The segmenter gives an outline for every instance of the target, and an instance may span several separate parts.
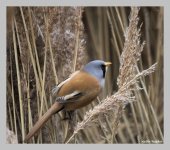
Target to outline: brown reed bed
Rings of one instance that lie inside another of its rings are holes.
[[[74,117],[73,121],[63,121],[62,117],[64,113],[56,114],[39,133],[30,143],[110,143],[142,143],[146,141],[152,141],[163,142],[163,66],[163,7],[143,7],[139,8],[119,7],[23,7],[8,8],[7,43],[7,126],[16,136],[20,144],[31,127],[38,119],[51,105],[54,101],[52,98],[51,91],[54,86],[68,77],[71,73],[80,68],[89,60],[96,59],[101,59],[113,62],[113,67],[109,70],[105,89],[98,99],[86,107],[76,111]]]

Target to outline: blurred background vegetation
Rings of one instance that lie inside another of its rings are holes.
[[[70,74],[79,69],[90,60],[99,59],[112,62],[112,68],[108,70],[106,86],[103,92],[96,101],[86,107],[76,111],[76,116],[71,126],[68,121],[62,120],[61,115],[56,114],[43,128],[37,136],[30,141],[32,143],[63,143],[66,136],[77,121],[81,121],[86,111],[99,103],[101,99],[116,92],[117,90],[117,77],[119,73],[120,56],[124,46],[124,33],[129,24],[130,7],[19,7],[7,7],[7,66],[7,101],[6,105],[7,111],[7,128],[11,130],[16,136],[18,143],[21,143],[31,127],[38,119],[43,114],[44,114],[54,101],[52,98],[51,91],[54,86],[67,78]],[[163,98],[163,24],[164,11],[163,7],[141,7],[139,13],[139,27],[142,23],[141,30],[141,40],[146,42],[140,61],[138,66],[140,70],[146,69],[154,63],[159,62],[156,71],[151,75],[145,78],[141,78],[140,87],[144,89],[135,93],[136,101],[127,105],[120,120],[117,130],[113,132],[112,114],[99,118],[99,124],[91,126],[81,131],[75,136],[73,143],[141,143],[148,140],[157,140],[163,142],[164,123]]]

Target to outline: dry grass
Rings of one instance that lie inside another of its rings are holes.
[[[102,95],[90,105],[77,111],[73,121],[64,121],[60,118],[65,114],[61,113],[54,116],[30,143],[63,143],[66,137],[72,137],[66,142],[77,143],[141,143],[147,141],[157,141],[163,143],[163,44],[163,7],[141,7],[138,15],[138,8],[131,9],[124,7],[98,7],[94,8],[66,7],[22,7],[20,8],[8,8],[8,32],[7,36],[8,40],[7,55],[7,126],[15,133],[19,143],[21,143],[31,127],[46,110],[50,107],[54,100],[51,95],[51,90],[55,85],[68,77],[73,72],[78,69],[89,60],[96,59],[100,59],[112,61],[113,65],[112,69],[107,74],[106,86]],[[146,76],[155,70],[155,72],[147,77]],[[157,62],[156,70],[155,65],[151,65]],[[85,40],[87,44],[85,48]],[[141,41],[145,41],[146,45]],[[97,122],[96,126],[93,122]],[[83,16],[84,26],[82,21]],[[130,20],[129,17],[131,11]]]
[[[148,75],[155,71],[156,64],[153,65],[149,68],[148,69],[141,72],[137,73],[137,63],[140,58],[142,50],[143,52],[144,42],[140,44],[141,39],[140,38],[140,28],[138,29],[137,27],[139,18],[138,17],[138,13],[139,9],[137,8],[132,8],[131,12],[129,25],[126,31],[125,36],[125,41],[123,51],[120,58],[120,66],[118,80],[117,82],[118,86],[118,91],[113,95],[101,101],[102,102],[93,108],[93,109],[86,113],[82,122],[78,123],[75,129],[73,134],[67,142],[67,143],[81,130],[82,130],[90,124],[92,124],[92,122],[96,122],[101,113],[102,114],[108,115],[110,110],[113,110],[114,116],[113,123],[114,125],[112,131],[112,135],[114,136],[117,130],[120,118],[122,117],[123,111],[123,110],[127,104],[136,100],[136,98],[134,92],[141,89],[138,86],[138,81],[140,77]],[[129,130],[131,138],[133,139],[133,133]],[[159,129],[159,123],[157,128]],[[162,136],[162,134],[160,131],[160,135]],[[163,137],[161,137],[161,140],[163,140]]]

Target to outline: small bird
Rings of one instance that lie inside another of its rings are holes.
[[[49,109],[36,123],[31,129],[29,133],[26,136],[24,142],[28,141],[31,137],[35,135],[44,124],[48,121],[51,116],[55,114],[64,109],[64,110],[69,111],[75,110],[79,108],[83,107],[87,105],[95,99],[99,94],[104,86],[105,80],[105,76],[108,66],[112,64],[111,62],[105,62],[101,60],[94,60],[85,65],[81,70],[77,71],[70,76],[69,78],[62,82],[52,90],[52,93],[57,96],[55,102]]]

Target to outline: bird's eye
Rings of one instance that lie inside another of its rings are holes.
[[[105,76],[106,70],[106,66],[103,64],[102,63],[101,68],[103,72],[103,79]]]

